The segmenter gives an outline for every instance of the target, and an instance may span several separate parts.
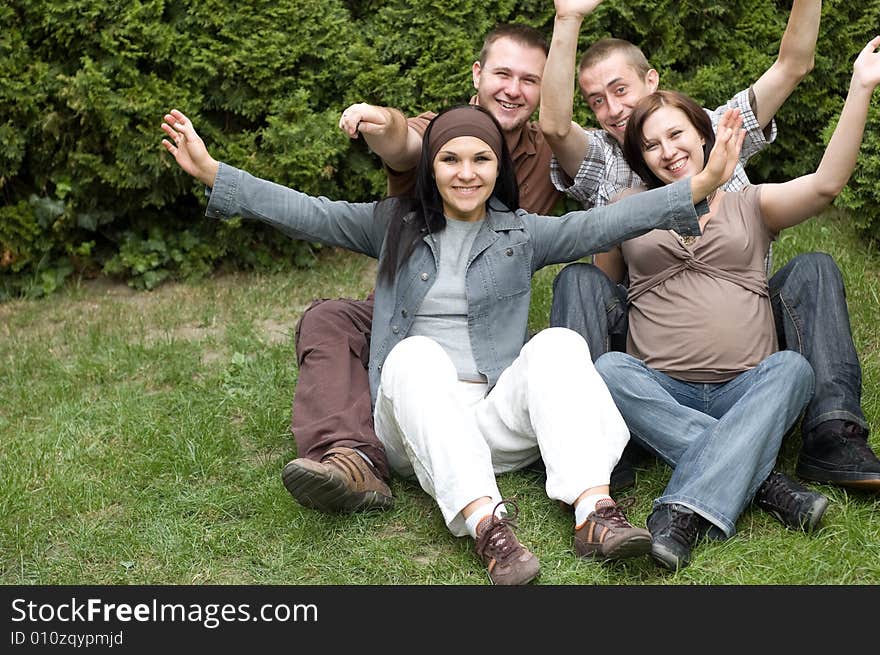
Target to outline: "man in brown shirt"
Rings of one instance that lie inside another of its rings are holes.
[[[372,295],[365,300],[318,300],[307,309],[297,326],[296,345],[299,372],[291,425],[299,457],[286,465],[281,476],[287,489],[301,505],[333,513],[390,508],[393,504],[385,452],[374,432],[367,368],[373,305]],[[529,121],[539,104],[542,75],[549,47],[544,37],[532,28],[520,25],[501,25],[486,37],[479,59],[472,68],[476,96],[470,101],[487,108],[502,126],[516,170],[522,208],[538,214],[550,214],[561,197],[549,178],[551,152],[537,123]],[[389,196],[411,192],[423,134],[434,113],[427,113],[408,119],[396,109],[359,103],[346,108],[340,119],[340,128],[352,138],[362,135],[371,149],[382,158],[388,174]]]

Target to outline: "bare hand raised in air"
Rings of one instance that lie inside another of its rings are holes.
[[[593,12],[597,6],[601,4],[603,0],[554,0],[556,15],[560,17],[577,17],[582,18]]]
[[[742,126],[743,122],[739,109],[732,108],[726,111],[717,125],[715,142],[704,168],[692,178],[692,192],[695,202],[701,200],[709,195],[716,189],[724,184],[732,175],[738,162],[745,135]]]
[[[853,66],[853,82],[863,85],[865,88],[873,90],[880,82],[880,53],[876,52],[880,44],[880,36],[875,36],[862,50],[857,57]]]
[[[178,110],[172,109],[170,113],[165,115],[161,128],[171,140],[163,139],[162,143],[165,147],[174,157],[178,164],[185,172],[198,179],[208,186],[212,187],[220,164],[211,157],[206,148],[203,141],[196,132],[190,120]]]

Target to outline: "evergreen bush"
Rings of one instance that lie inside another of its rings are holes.
[[[385,188],[380,163],[359,140],[351,143],[336,127],[340,110],[358,100],[397,107],[410,114],[468,100],[472,92],[470,69],[486,32],[498,22],[524,21],[551,35],[554,11],[551,0],[422,1],[408,0],[261,0],[237,6],[215,0],[166,2],[159,0],[107,3],[94,0],[10,0],[0,6],[0,298],[50,293],[70,274],[91,275],[103,272],[124,277],[134,286],[151,288],[166,278],[206,274],[222,262],[239,268],[310,264],[311,246],[290,241],[259,225],[236,222],[221,224],[204,219],[204,191],[179,169],[161,147],[160,118],[174,106],[190,116],[215,157],[308,193],[355,200],[376,198]],[[792,0],[606,0],[582,29],[582,48],[599,36],[614,35],[641,45],[667,88],[679,88],[707,105],[717,104],[759,76],[774,60]],[[755,181],[787,179],[816,167],[845,95],[854,57],[880,25],[880,1],[825,0],[815,69],[779,112],[780,140],[749,169]],[[873,109],[860,164],[839,204],[857,212],[859,224],[874,237],[880,235],[878,111]],[[579,98],[574,116],[586,125],[591,119]]]

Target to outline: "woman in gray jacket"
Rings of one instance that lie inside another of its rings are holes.
[[[342,247],[379,259],[369,369],[376,431],[395,473],[415,477],[438,504],[451,533],[471,536],[494,584],[524,584],[539,575],[539,560],[519,542],[512,529],[517,504],[502,500],[494,475],[522,468],[542,457],[547,469],[547,496],[575,507],[575,546],[579,555],[613,560],[648,553],[650,533],[632,526],[609,495],[609,476],[628,440],[628,430],[591,361],[585,340],[563,327],[544,330],[526,342],[531,275],[546,265],[573,261],[655,228],[672,229],[683,235],[699,235],[698,214],[705,213],[705,198],[732,173],[742,140],[738,112],[726,114],[707,167],[692,178],[609,206],[555,217],[536,216],[518,208],[518,190],[506,142],[497,121],[480,106],[457,106],[437,116],[425,132],[414,197],[356,204],[317,198],[260,179],[211,158],[188,118],[175,109],[165,116],[163,144],[183,169],[209,187],[208,217],[258,219],[296,238]]]

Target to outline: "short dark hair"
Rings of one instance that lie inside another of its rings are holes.
[[[711,120],[703,108],[691,98],[679,92],[665,90],[654,92],[638,102],[629,117],[622,147],[625,159],[633,171],[641,178],[648,188],[652,189],[665,185],[651,170],[645,161],[643,130],[645,121],[661,107],[670,106],[681,110],[706,142],[703,149],[704,159],[704,166],[715,141],[715,133]]]
[[[652,68],[642,50],[631,42],[622,39],[612,38],[603,38],[593,43],[583,54],[578,67],[578,74],[617,53],[623,54],[640,78],[644,78]]]
[[[492,45],[496,41],[502,38],[508,38],[522,46],[535,48],[543,51],[546,57],[549,52],[549,45],[544,35],[536,29],[526,25],[502,23],[496,26],[486,37],[479,55],[479,64],[484,66]]]

